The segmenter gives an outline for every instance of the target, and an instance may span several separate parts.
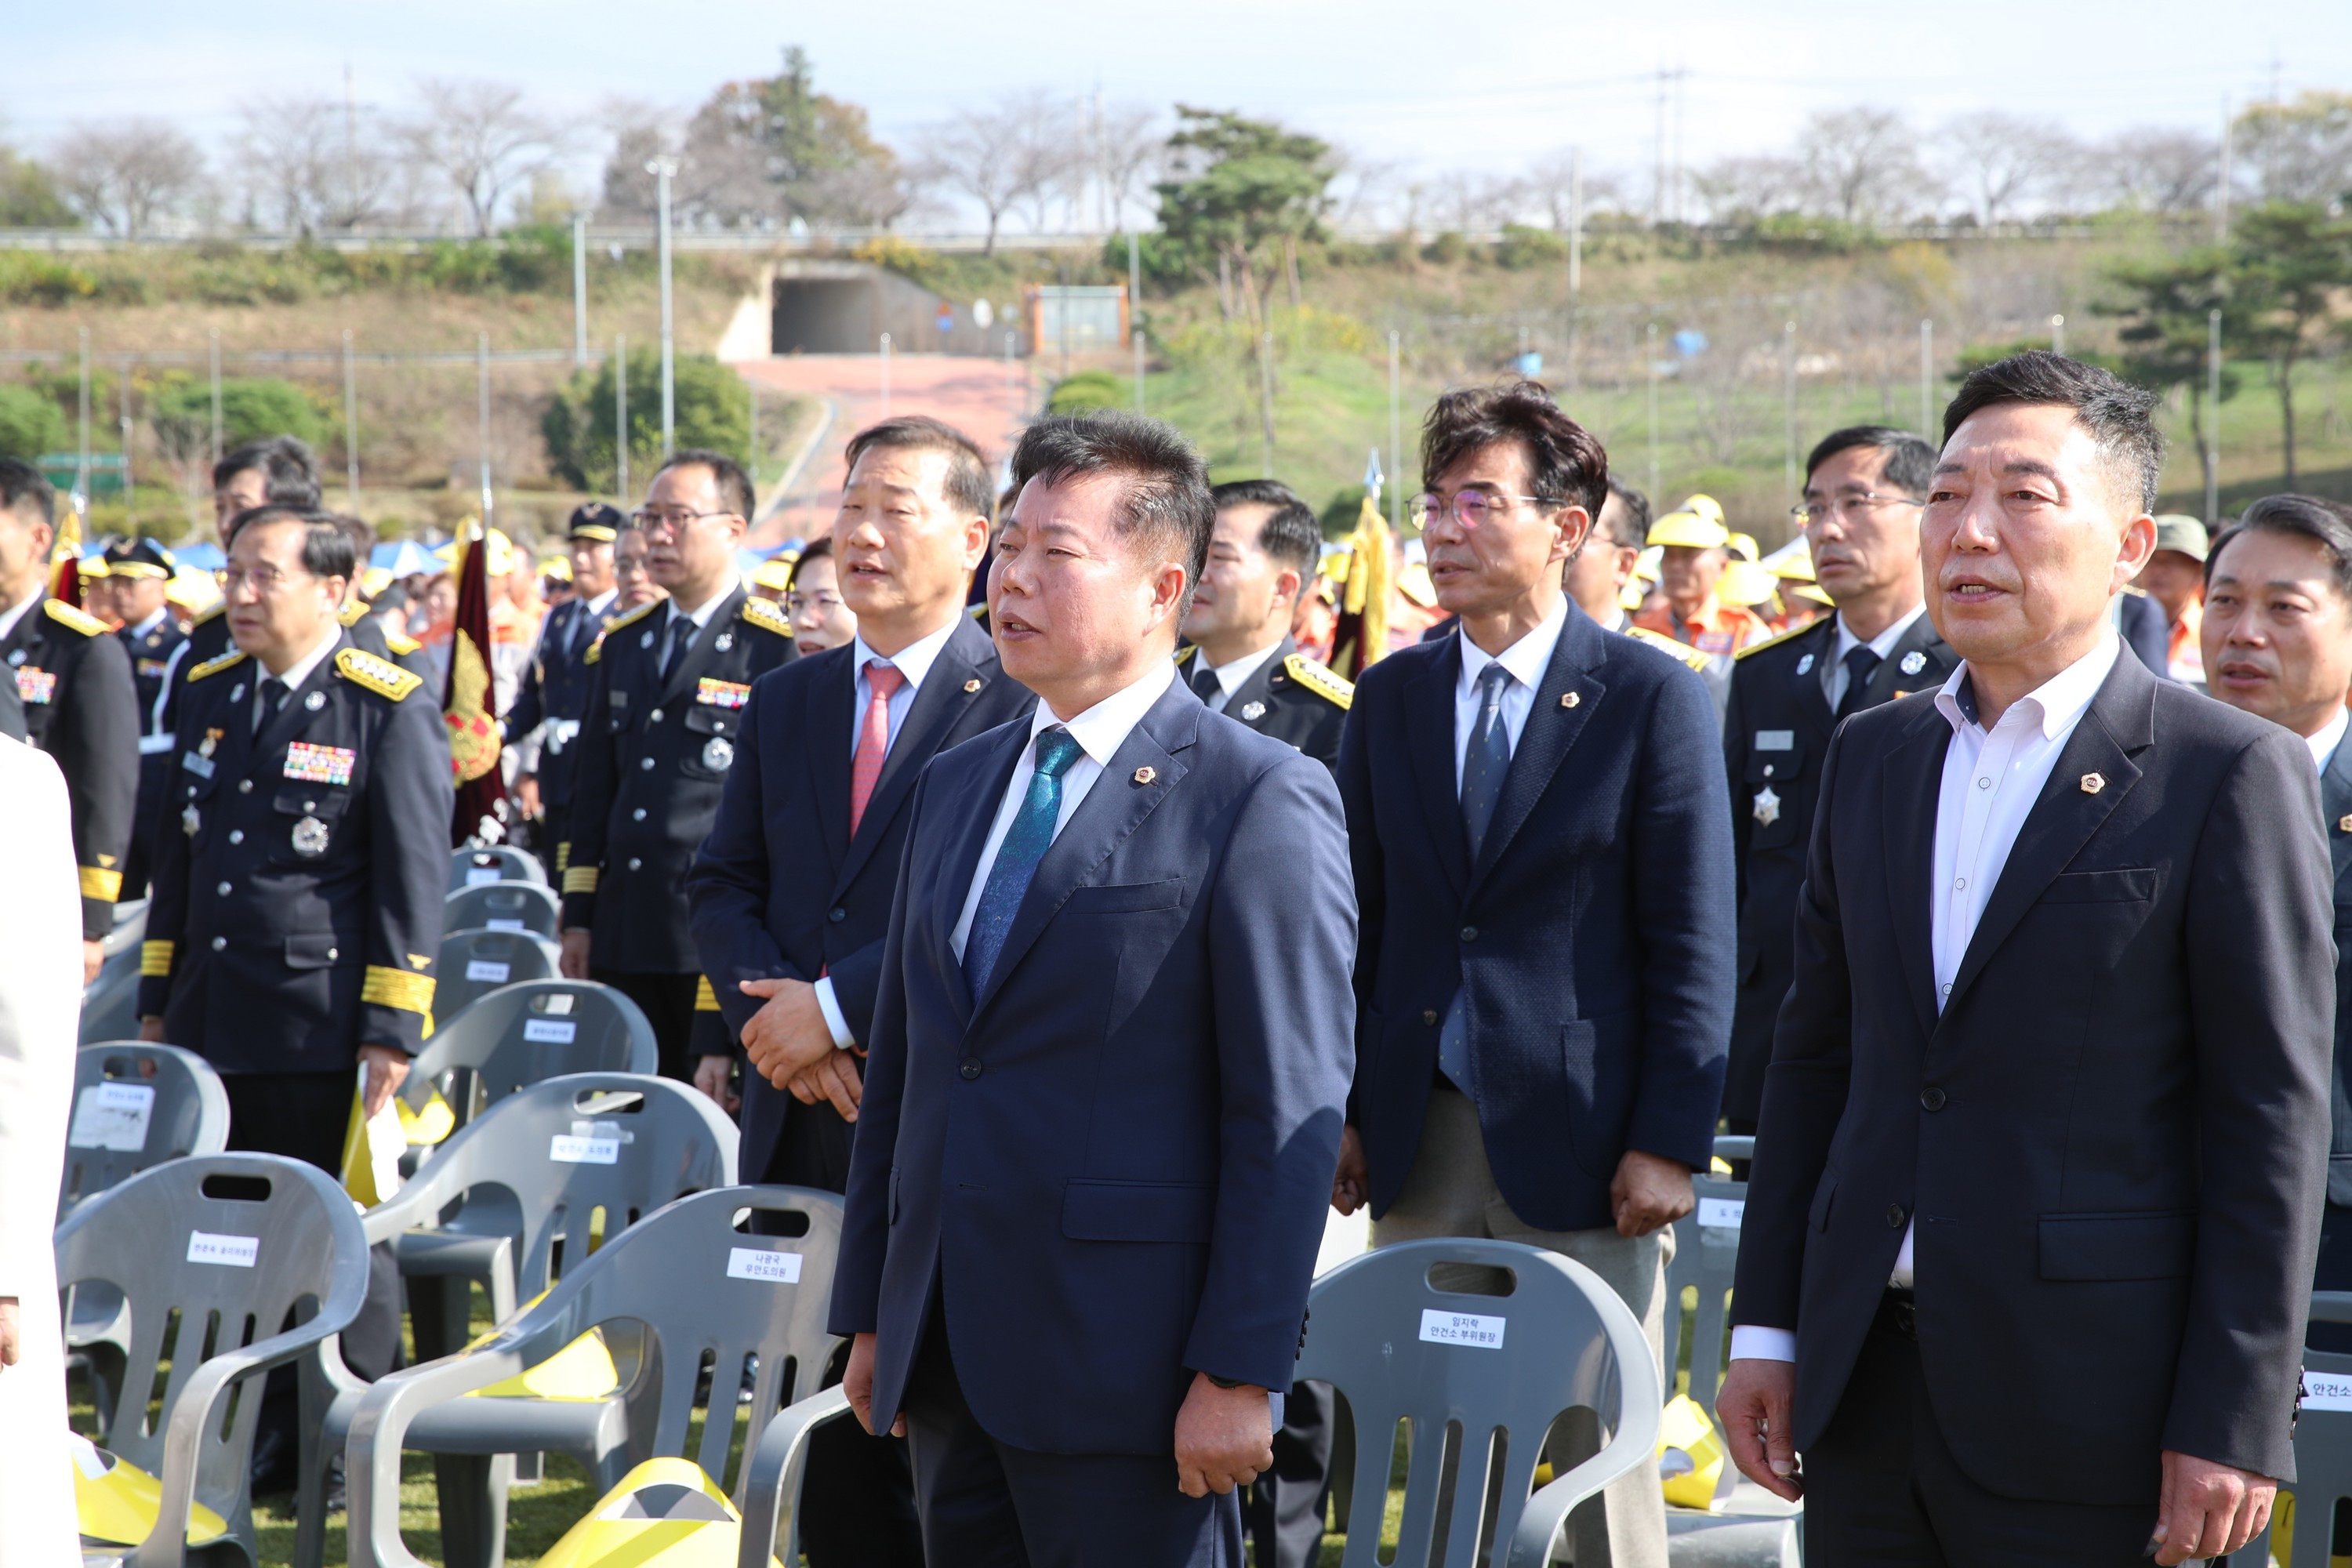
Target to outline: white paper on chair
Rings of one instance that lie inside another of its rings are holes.
[[[520,919],[505,918],[491,918],[485,921],[486,929],[502,931],[520,931],[527,929],[525,921]]]
[[[68,1139],[69,1147],[134,1152],[143,1150],[149,1131],[156,1092],[151,1085],[101,1082],[83,1089],[78,1097]]]
[[[581,1135],[552,1135],[549,1158],[555,1163],[616,1164],[621,1142],[618,1138]]]
[[[1498,1349],[1503,1347],[1507,1321],[1504,1317],[1462,1313],[1426,1309],[1423,1310],[1419,1340],[1428,1342]]]
[[[792,1284],[799,1283],[801,1275],[802,1255],[798,1252],[737,1247],[730,1249],[727,1272],[729,1278]]]
[[[525,1022],[524,1039],[529,1042],[572,1044],[576,1039],[577,1023],[572,1020],[532,1018]]]
[[[191,1231],[185,1261],[250,1268],[257,1265],[257,1237]]]
[[[2303,1374],[2301,1406],[2304,1410],[2352,1411],[2352,1375],[2315,1372],[2305,1370]]]
[[[495,883],[503,879],[501,871],[493,868],[468,868],[466,873],[465,885],[470,887]]]
[[[474,959],[467,962],[466,978],[468,982],[488,982],[502,984],[509,980],[511,965],[505,962]]]
[[[1730,1199],[1706,1197],[1698,1200],[1697,1212],[1698,1223],[1703,1227],[1740,1228],[1744,1215],[1744,1199]]]

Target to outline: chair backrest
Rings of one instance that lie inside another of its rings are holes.
[[[646,1215],[684,1195],[735,1184],[739,1136],[736,1127],[706,1095],[683,1084],[649,1075],[598,1072],[568,1075],[515,1089],[448,1140],[394,1197],[367,1213],[362,1225],[372,1244],[387,1241],[412,1226],[439,1227],[445,1211],[462,1196],[465,1206],[449,1224],[467,1234],[503,1234],[515,1239],[517,1299],[529,1300],[550,1285],[557,1241],[567,1241],[566,1269],[576,1268],[587,1256],[591,1232],[600,1230],[605,1246]]]
[[[367,1246],[351,1200],[325,1172],[272,1154],[218,1153],[189,1156],[144,1171],[81,1205],[58,1227],[55,1240],[59,1287],[102,1281],[124,1296],[131,1318],[126,1363],[110,1408],[99,1411],[105,1446],[133,1464],[160,1476],[173,1408],[203,1364],[277,1336],[290,1312],[302,1307],[307,1338],[317,1339],[348,1325],[363,1304],[368,1277]],[[247,1382],[229,1423],[207,1419],[196,1466],[198,1500],[227,1516],[240,1513],[260,1394],[258,1382]],[[157,1415],[151,1422],[147,1409],[163,1367],[168,1367]]]
[[[573,1072],[656,1073],[659,1057],[650,1024],[634,1002],[614,988],[593,982],[549,979],[513,984],[493,991],[461,1012],[443,1016],[415,1061],[400,1094],[413,1110],[423,1110],[436,1088],[445,1096],[460,1127],[485,1107],[525,1086]]]
[[[214,1153],[225,1150],[229,1129],[229,1105],[219,1076],[203,1058],[180,1047],[130,1039],[84,1046],[77,1055],[74,1098],[58,1215],[60,1220],[82,1203],[155,1164],[189,1155]]]
[[[1688,1395],[1711,1411],[1723,1373],[1729,1298],[1734,1279],[1747,1183],[1702,1173],[1694,1175],[1695,1210],[1675,1223],[1676,1254],[1668,1272],[1664,1321],[1664,1365],[1675,1367],[1684,1333],[1690,1334]],[[1715,1152],[1719,1159],[1744,1161],[1753,1156],[1753,1137],[1726,1136],[1715,1139]],[[1685,1289],[1696,1291],[1696,1310],[1684,1308]]]
[[[455,851],[452,857],[449,890],[455,891],[467,887],[503,880],[515,880],[546,884],[548,879],[537,858],[512,847],[503,846]]]
[[[102,960],[99,975],[85,987],[78,1037],[83,1045],[133,1037],[138,1029],[137,998],[145,922],[146,900],[117,905],[114,924],[101,943]]]
[[[2243,1568],[2268,1568],[2272,1562],[2298,1564],[2331,1563],[2336,1510],[2352,1494],[2352,1353],[2324,1352],[2305,1347],[2302,1394],[2294,1427],[2293,1443],[2297,1479],[2281,1489],[2294,1496],[2290,1538],[2283,1550],[2275,1540],[2281,1518],[2274,1510],[2271,1523],[2228,1561]],[[2352,1323],[2352,1292],[2313,1292],[2310,1315],[2312,1323]]]
[[[464,888],[446,895],[443,924],[444,931],[478,929],[527,931],[551,938],[559,935],[560,900],[551,887],[526,881],[504,880]]]
[[[433,1005],[436,1019],[452,1017],[490,992],[513,983],[556,977],[560,972],[561,949],[554,941],[530,930],[449,930],[442,941],[435,968],[436,981]]]
[[[1406,1424],[1410,1458],[1394,1564],[1420,1568],[1433,1561],[1442,1503],[1451,1507],[1442,1560],[1454,1565],[1476,1563],[1483,1524],[1492,1535],[1491,1561],[1503,1562],[1528,1499],[1546,1434],[1563,1412],[1580,1407],[1594,1411],[1613,1451],[1626,1442],[1654,1443],[1657,1379],[1639,1325],[1598,1275],[1560,1256],[1512,1242],[1446,1238],[1393,1245],[1352,1259],[1315,1281],[1297,1378],[1331,1383],[1346,1402],[1354,1427],[1355,1472],[1344,1562],[1350,1568],[1376,1562],[1399,1423]],[[1433,1286],[1430,1274],[1447,1266],[1508,1283],[1506,1295],[1464,1293]],[[1484,1498],[1497,1499],[1496,1518],[1482,1521]]]

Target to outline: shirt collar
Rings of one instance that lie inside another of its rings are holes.
[[[1281,645],[1278,639],[1262,648],[1222,666],[1208,665],[1203,655],[1202,661],[1202,667],[1211,668],[1216,676],[1222,691],[1229,698],[1272,657]]]
[[[904,677],[904,689],[911,691],[919,689],[956,628],[957,618],[950,617],[950,622],[886,659]],[[854,678],[862,678],[869,661],[886,658],[868,646],[861,634],[853,638]]]
[[[2340,707],[2336,710],[2328,724],[2316,733],[2305,738],[2318,771],[2325,774],[2336,752],[2347,734],[2347,727],[2352,727],[2352,711]]]
[[[1924,602],[1885,628],[1867,644],[1883,661],[1925,611]],[[1851,632],[1841,612],[1837,617],[1837,638],[1832,659],[1842,662],[1847,653],[1856,647],[1863,646],[1862,641]]]
[[[1143,677],[1070,720],[1066,727],[1088,758],[1106,767],[1131,731],[1175,679],[1176,672],[1172,660],[1156,659]],[[1032,738],[1061,722],[1042,697],[1037,702],[1032,721]]]
[[[126,628],[131,636],[142,638],[153,632],[164,620],[169,613],[170,607],[168,604],[160,607],[140,623]]]
[[[1516,679],[1531,690],[1539,686],[1566,624],[1568,601],[1564,594],[1545,620],[1497,656],[1488,655],[1462,631],[1457,629],[1462,665],[1459,689],[1466,696],[1475,689],[1477,679],[1488,663],[1500,663]]]
[[[669,601],[669,619],[665,626],[673,625],[677,617],[683,616],[693,622],[698,629],[706,627],[718,608],[729,596],[730,590],[723,585],[709,600],[692,612],[684,611],[674,595]]]
[[[2047,739],[2055,739],[2080,717],[2113,669],[2122,644],[2110,627],[2090,652],[2011,706],[2011,712],[2021,708]],[[1979,725],[1972,695],[1966,696],[1969,668],[1965,661],[1956,668],[1937,695],[1936,705],[1956,731],[1964,724]]]
[[[45,595],[37,589],[15,606],[0,611],[0,640],[4,640],[12,634],[22,618],[40,604]]]
[[[275,679],[280,680],[289,693],[299,689],[308,679],[320,664],[334,652],[341,638],[342,629],[339,624],[331,624],[324,639],[307,655],[299,659],[281,674],[272,678],[264,665],[260,672],[260,679]]]
[[[583,607],[587,614],[601,617],[608,614],[617,597],[618,589],[616,584],[601,595],[584,601]]]

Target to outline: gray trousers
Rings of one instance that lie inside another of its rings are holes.
[[[1675,1243],[1671,1226],[1640,1237],[1622,1237],[1613,1228],[1559,1232],[1534,1229],[1517,1217],[1500,1194],[1487,1161],[1475,1108],[1467,1097],[1448,1087],[1433,1091],[1416,1159],[1393,1205],[1372,1225],[1372,1247],[1444,1237],[1483,1237],[1514,1242],[1557,1252],[1593,1270],[1621,1297],[1642,1325],[1664,1389],[1670,1389],[1664,1368],[1664,1273]],[[1576,1568],[1666,1568],[1668,1559],[1664,1498],[1655,1467],[1643,1464],[1573,1512],[1568,1532]],[[1572,1412],[1549,1451],[1556,1471],[1592,1456],[1601,1447],[1598,1425],[1587,1412]]]

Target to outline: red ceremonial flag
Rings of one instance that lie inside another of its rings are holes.
[[[506,809],[495,691],[488,655],[491,640],[483,527],[477,522],[460,529],[457,575],[457,594],[443,707],[450,738],[456,799],[451,829],[453,848],[498,843],[506,837]]]

